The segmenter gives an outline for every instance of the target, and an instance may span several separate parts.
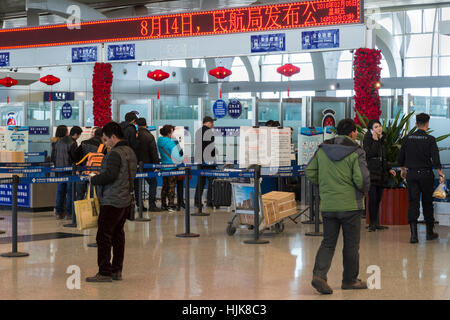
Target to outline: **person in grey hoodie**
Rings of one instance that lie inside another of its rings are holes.
[[[110,282],[113,280],[122,280],[122,272],[125,248],[125,240],[124,225],[126,221],[133,198],[132,187],[136,174],[137,168],[137,159],[135,154],[124,139],[124,136],[120,125],[114,122],[109,122],[103,129],[103,137],[107,145],[111,147],[111,151],[107,153],[103,160],[100,174],[90,178],[92,184],[100,186],[99,198],[100,202],[100,212],[98,220],[97,242],[98,250],[98,258],[99,272],[94,276],[86,279],[87,282]],[[111,246],[113,250],[113,259],[111,265]]]

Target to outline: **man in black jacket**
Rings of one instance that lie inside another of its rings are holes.
[[[100,187],[99,197],[100,205],[100,213],[98,219],[98,229],[96,238],[98,249],[98,256],[97,260],[99,268],[98,272],[95,276],[86,278],[86,282],[112,282],[112,280],[122,280],[122,274],[125,246],[125,240],[124,225],[128,216],[131,203],[133,198],[131,192],[132,180],[136,177],[137,160],[135,154],[124,139],[123,133],[119,124],[110,121],[103,129],[103,135],[105,142],[112,150],[104,157],[100,174],[90,178],[91,183]],[[111,246],[113,253],[113,258],[111,263]]]
[[[76,151],[77,145],[76,140],[81,136],[82,130],[78,125],[71,128],[69,135],[62,138],[55,144],[54,163],[56,167],[69,167],[76,163],[77,156]],[[65,203],[65,219],[72,219],[72,183],[58,183],[56,201],[56,213],[57,219],[63,219],[64,213],[64,201]],[[60,176],[67,176],[72,174],[70,173],[64,172],[57,175]]]
[[[131,147],[135,153],[136,157],[138,157],[138,149],[139,147],[137,137],[137,130],[136,126],[137,116],[134,112],[128,112],[125,116],[125,121],[120,124],[122,129],[125,141],[127,141],[129,147]],[[137,191],[140,183],[137,178],[134,182],[134,187],[136,198],[136,204],[138,207]]]
[[[136,127],[135,125],[138,118],[134,112],[130,112],[125,115],[125,121],[120,124],[121,127],[124,135],[124,139],[137,155],[138,150],[137,131]]]
[[[138,161],[144,164],[158,164],[160,163],[155,139],[153,135],[148,131],[147,127],[147,123],[145,118],[140,118],[135,122],[138,126]],[[146,180],[149,185],[149,211],[156,212],[162,211],[156,206],[157,178],[146,178]],[[138,203],[138,190],[135,189],[136,203]],[[146,169],[143,171],[150,172],[155,170],[150,169]]]
[[[195,134],[195,157],[194,162],[199,165],[199,170],[205,169],[208,170],[212,170],[216,169],[216,165],[214,137],[214,131],[213,131],[215,119],[207,116],[203,120],[203,125]],[[198,179],[195,195],[195,205],[198,209],[202,207],[202,199],[204,188],[206,181],[206,177],[199,176]],[[207,207],[213,207],[212,198],[212,184],[213,178],[208,178],[207,203]]]
[[[445,183],[445,178],[440,160],[439,150],[435,138],[428,134],[430,117],[428,114],[422,113],[416,116],[416,126],[418,130],[404,139],[398,157],[398,164],[401,168],[401,177],[406,180],[408,185],[408,196],[409,200],[408,217],[411,233],[410,243],[418,243],[417,220],[420,214],[420,200],[422,201],[423,213],[426,225],[426,240],[436,240],[440,236],[434,232],[434,214],[433,201],[434,177],[433,168],[438,170],[440,178],[440,183]]]

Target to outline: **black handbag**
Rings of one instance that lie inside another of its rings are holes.
[[[134,188],[134,184],[131,175],[130,163],[128,155],[125,152],[125,156],[128,166],[129,185],[130,195],[132,200],[130,206],[128,207],[127,220],[134,221],[135,219],[135,207]]]

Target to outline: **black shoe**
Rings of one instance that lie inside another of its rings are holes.
[[[368,230],[370,232],[375,232],[377,230],[376,226],[372,225],[369,225]]]
[[[434,240],[439,238],[439,236],[438,234],[434,232],[434,223],[432,224],[427,224],[426,227],[426,240]]]
[[[418,243],[417,222],[411,222],[410,225],[410,230],[411,234],[410,243]]]
[[[148,210],[148,211],[153,212],[161,212],[162,210],[163,209],[159,208],[155,205],[156,206],[150,206]]]
[[[344,290],[352,290],[367,289],[367,284],[359,279],[357,279],[357,280],[351,283],[348,283],[342,282],[342,284],[341,288]]]
[[[179,206],[177,206],[176,209],[176,211],[181,211],[181,207]]]
[[[122,280],[122,272],[118,271],[120,272],[112,273],[112,280],[114,280],[118,281]]]
[[[390,229],[388,227],[384,226],[377,225],[376,228],[378,230],[385,230]]]
[[[311,284],[319,293],[324,294],[332,294],[333,292],[333,290],[329,286],[327,283],[327,281],[317,276],[314,276]]]
[[[161,207],[161,211],[167,211],[168,209],[169,208],[165,205],[162,205]]]
[[[112,282],[112,277],[110,276],[104,276],[97,273],[95,276],[86,278],[86,281],[89,282]]]

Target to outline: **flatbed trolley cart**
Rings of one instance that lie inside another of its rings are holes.
[[[237,230],[237,228],[252,230],[254,229],[254,213],[253,204],[254,186],[253,179],[234,179],[231,181],[232,189],[232,215],[230,220],[227,225],[226,232],[229,236],[233,236]],[[284,228],[283,219],[266,226],[263,211],[263,205],[261,197],[259,197],[259,219],[260,223],[259,228],[259,232],[262,233],[266,230],[271,230],[277,233],[283,232]],[[233,170],[224,170],[228,172]],[[251,181],[244,181],[249,180]]]

